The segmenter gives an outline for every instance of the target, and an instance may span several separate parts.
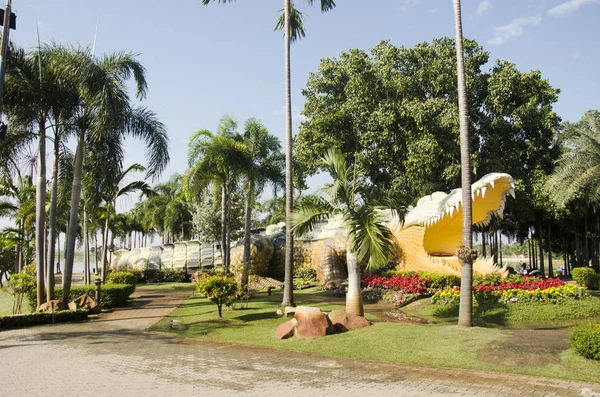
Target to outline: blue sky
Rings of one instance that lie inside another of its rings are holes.
[[[251,116],[260,119],[272,133],[284,139],[283,36],[272,30],[283,2],[279,0],[239,0],[232,4],[202,6],[198,0],[157,1],[153,0],[105,0],[101,1],[83,0],[13,0],[13,9],[18,15],[18,30],[10,32],[12,41],[28,49],[36,45],[36,19],[42,42],[54,41],[64,43],[91,45],[98,22],[96,54],[121,50],[136,52],[147,71],[149,94],[144,104],[155,111],[168,128],[171,144],[171,163],[161,178],[166,180],[173,172],[183,172],[186,167],[186,144],[191,134],[198,129],[215,129],[220,118],[227,112],[242,122]],[[465,37],[474,39],[491,53],[491,61],[498,59],[511,60],[522,71],[539,69],[552,85],[563,90],[555,109],[564,120],[577,121],[587,109],[600,109],[600,83],[597,70],[600,59],[599,24],[600,0],[463,0],[463,28]],[[452,0],[338,0],[336,8],[326,14],[300,0],[296,0],[297,6],[308,15],[306,23],[307,37],[292,46],[292,96],[295,131],[302,117],[303,98],[301,94],[309,73],[317,70],[321,58],[334,57],[351,48],[370,49],[382,40],[389,40],[396,46],[409,46],[441,36],[454,36]],[[136,141],[130,141],[127,150],[128,162],[144,162],[143,150]]]

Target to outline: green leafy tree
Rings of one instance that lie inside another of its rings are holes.
[[[222,307],[224,304],[229,307],[233,304],[238,292],[238,285],[233,278],[217,274],[204,277],[199,279],[196,285],[196,289],[200,294],[205,296],[217,305],[219,317],[222,317]]]
[[[392,233],[385,224],[381,211],[385,208],[375,204],[360,195],[361,186],[365,181],[361,174],[355,172],[354,166],[348,166],[342,153],[338,150],[330,149],[323,158],[321,164],[332,177],[333,182],[324,189],[322,197],[304,200],[293,213],[293,232],[297,235],[302,235],[310,231],[320,223],[327,220],[330,215],[339,214],[343,217],[343,223],[348,236],[347,260],[348,272],[348,291],[346,297],[346,312],[361,316],[364,314],[360,276],[361,272],[360,264],[365,262],[368,270],[384,266],[388,263],[395,251]]]
[[[11,294],[14,300],[12,311],[13,314],[18,314],[22,313],[22,305],[24,297],[35,288],[36,284],[34,275],[29,273],[17,273],[12,275],[8,281],[6,286],[1,289]]]

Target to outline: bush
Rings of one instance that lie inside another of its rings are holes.
[[[121,284],[136,285],[137,279],[136,275],[132,272],[126,271],[119,271],[117,272],[113,272],[108,275],[108,283],[115,284]]]
[[[584,357],[600,361],[600,323],[589,323],[576,327],[571,334],[569,341],[572,348],[578,353]]]
[[[219,275],[213,275],[199,279],[196,285],[196,288],[199,293],[217,304],[218,308],[219,317],[222,317],[222,305],[231,306],[234,302],[238,292],[238,283],[232,278]]]
[[[473,286],[483,285],[486,286],[495,286],[500,285],[503,281],[501,275],[498,273],[493,273],[484,275],[476,274],[473,275]]]
[[[13,303],[12,314],[18,314],[22,313],[22,306],[23,298],[33,291],[34,295],[34,301],[37,301],[36,291],[35,290],[36,284],[34,275],[27,273],[18,273],[12,275],[8,281],[6,286],[1,289],[9,293],[13,296],[14,301]]]
[[[315,269],[310,267],[305,266],[307,267],[299,267],[294,269],[293,279],[294,278],[304,279],[307,280],[313,280],[313,281],[317,279],[317,274]]]
[[[107,283],[102,286],[100,304],[102,308],[107,309],[121,306],[128,302],[129,296],[135,291],[135,285],[123,284],[115,284]],[[72,286],[70,292],[68,299],[69,302],[84,294],[94,297],[95,295],[95,288],[92,284],[85,286]],[[29,304],[31,311],[36,311],[36,294],[34,289],[33,291],[28,293]],[[63,291],[61,287],[56,287],[54,293],[54,297],[61,299]]]
[[[189,282],[191,277],[187,273],[182,270],[162,269],[146,269],[142,270],[138,269],[127,270],[132,273],[136,276],[137,283],[148,283],[171,282]]]
[[[0,316],[0,329],[20,328],[27,326],[44,324],[48,324],[52,323],[52,313],[48,313],[39,313],[23,314],[8,316]],[[80,321],[88,318],[88,310],[83,310],[71,311],[67,310],[65,311],[60,311],[54,312],[54,323],[62,322]]]
[[[578,285],[594,290],[599,289],[600,280],[600,276],[595,272],[593,268],[585,267],[580,267],[572,269],[572,278],[576,281]]]

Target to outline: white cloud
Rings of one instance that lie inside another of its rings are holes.
[[[434,8],[429,11],[432,13],[437,13],[439,12],[439,8]]]
[[[478,5],[476,13],[478,16],[483,15],[491,8],[491,1],[489,0],[484,0]]]
[[[404,0],[403,3],[403,5],[399,6],[397,9],[401,11],[407,11],[417,5],[422,1],[420,0]]]
[[[567,15],[575,11],[581,7],[591,4],[600,3],[600,0],[569,0],[565,1],[557,6],[552,8],[548,10],[548,14],[555,17],[562,17]]]
[[[537,16],[530,16],[532,17],[518,18],[514,19],[511,23],[501,26],[495,27],[494,32],[494,36],[486,43],[493,45],[500,45],[504,43],[512,38],[524,35],[524,26],[535,26],[539,25],[541,21],[541,17]]]

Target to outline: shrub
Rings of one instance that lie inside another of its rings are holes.
[[[33,301],[36,302],[37,298],[35,288],[36,287],[35,276],[29,273],[18,273],[12,275],[8,281],[6,286],[1,289],[11,294],[14,300],[12,310],[12,314],[18,314],[22,313],[22,303],[24,297],[32,292],[34,293]]]
[[[303,267],[299,267],[294,269],[293,279],[294,278],[298,278],[308,280],[313,280],[313,281],[317,279],[317,274],[315,269],[307,266]]]
[[[186,272],[182,270],[162,269],[146,269],[142,270],[138,269],[127,270],[132,273],[136,276],[137,283],[148,283],[171,282],[186,282],[190,281],[190,276]]]
[[[108,283],[115,284],[121,284],[136,285],[137,279],[136,275],[132,272],[126,271],[120,271],[114,272],[109,274],[108,279]]]
[[[569,341],[572,348],[578,353],[584,357],[600,361],[600,323],[590,323],[575,327],[570,336]]]
[[[576,281],[578,285],[594,290],[599,289],[600,279],[599,275],[595,272],[593,268],[585,267],[580,267],[572,269],[572,278]]]
[[[0,329],[20,328],[27,326],[43,324],[49,324],[53,322],[52,313],[43,313],[20,314],[9,316],[0,316]],[[62,322],[80,321],[88,318],[88,310],[83,310],[71,311],[67,310],[65,311],[60,311],[54,312],[54,323]]]
[[[417,275],[422,279],[426,279],[426,284],[428,288],[437,290],[450,287],[459,286],[461,281],[460,276],[449,274],[445,274],[430,272],[417,272]]]
[[[222,305],[231,306],[234,302],[238,292],[238,283],[232,278],[219,275],[213,275],[199,279],[196,285],[196,288],[199,293],[217,304],[219,317],[222,317]]]
[[[474,274],[473,277],[473,285],[476,286],[480,285],[489,286],[496,286],[502,283],[503,281],[501,275],[498,273],[493,273],[489,274],[483,275],[478,274]]]
[[[121,306],[128,302],[129,296],[135,291],[135,285],[123,284],[115,284],[107,283],[101,287],[101,295],[100,304],[102,308],[107,309]],[[95,297],[95,286],[91,285],[87,285],[85,286],[72,286],[69,294],[68,301],[72,301],[82,295],[85,294]],[[35,289],[32,292],[28,293],[29,305],[32,311],[36,311],[36,300]],[[62,298],[62,287],[56,287],[54,293],[54,298]]]

